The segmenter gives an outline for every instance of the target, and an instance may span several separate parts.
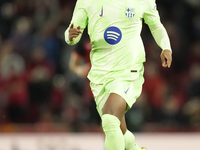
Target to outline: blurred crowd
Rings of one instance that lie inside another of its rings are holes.
[[[71,53],[80,46],[70,46],[65,43],[64,38],[64,33],[70,22],[76,1],[70,0],[1,0],[0,3],[0,124],[13,123],[63,123],[72,128],[75,132],[83,125],[99,125],[99,119],[92,113],[96,110],[90,108],[91,99],[88,90],[88,82],[86,78],[81,78],[70,70],[69,63]],[[145,81],[142,94],[133,107],[127,114],[126,117],[128,124],[134,130],[142,130],[142,126],[147,123],[155,123],[167,125],[188,126],[200,126],[200,0],[157,0],[157,7],[161,16],[161,20],[168,32],[171,42],[173,53],[173,61],[170,69],[162,68],[160,58],[161,49],[156,44],[149,30],[147,25],[144,24],[142,35],[146,51],[145,74]]]

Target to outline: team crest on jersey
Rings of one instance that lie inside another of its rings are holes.
[[[134,8],[126,8],[126,9],[125,13],[126,17],[130,18],[134,17],[135,13],[135,12]]]

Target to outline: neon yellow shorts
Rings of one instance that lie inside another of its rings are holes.
[[[137,70],[130,71],[132,70],[126,71],[122,71],[116,72],[113,74],[112,72],[112,78],[110,75],[110,78],[106,78],[104,83],[100,84],[97,84],[93,82],[90,82],[90,86],[94,96],[98,111],[100,116],[102,116],[102,110],[105,103],[110,93],[115,93],[119,95],[126,101],[127,105],[127,110],[129,110],[135,102],[136,100],[140,95],[142,90],[142,86],[144,82],[143,74],[143,70],[144,71],[143,66],[140,69],[140,70],[135,71]],[[128,76],[128,79],[126,75],[123,75],[127,73],[130,73],[129,77]],[[130,76],[132,77],[130,78],[129,78]]]

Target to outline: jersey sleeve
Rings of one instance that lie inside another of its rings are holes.
[[[145,23],[149,25],[154,24],[160,21],[160,18],[157,8],[155,1],[156,0],[148,0],[147,3],[146,9],[143,16]]]
[[[72,24],[73,22],[75,27],[81,26],[81,30],[84,30],[87,25],[88,21],[88,18],[87,13],[84,6],[87,4],[84,4],[84,0],[77,0],[77,1],[73,14],[71,22]]]
[[[145,12],[143,17],[145,22],[149,27],[152,34],[156,42],[160,47],[163,51],[165,49],[171,50],[171,47],[169,38],[166,30],[160,20],[160,17],[158,12],[157,9],[156,5],[155,0],[151,0],[147,2],[149,2],[149,4]]]
[[[70,45],[74,45],[79,42],[79,41],[81,37],[81,33],[74,41],[70,41],[68,37],[69,37],[69,28],[72,23],[74,23],[74,27],[77,28],[79,26],[81,27],[81,31],[83,31],[86,27],[88,23],[88,18],[87,13],[84,7],[85,6],[84,1],[85,0],[77,0],[77,1],[73,14],[71,22],[69,26],[65,32],[65,41]]]
[[[161,23],[157,23],[153,25],[149,25],[150,30],[156,42],[160,47],[163,51],[164,50],[167,49],[172,51],[171,48],[170,41],[166,30],[162,24]]]

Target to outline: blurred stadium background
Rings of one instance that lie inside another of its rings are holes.
[[[96,150],[103,149],[103,137],[99,121],[94,114],[95,110],[90,107],[90,100],[88,92],[86,90],[88,85],[86,79],[81,79],[69,70],[69,60],[72,51],[78,47],[74,46],[68,46],[64,41],[64,33],[70,22],[76,0],[1,0],[0,3],[0,150],[44,150],[42,149],[55,150],[59,149],[66,150]],[[143,26],[142,36],[146,50],[145,77],[145,81],[142,94],[133,107],[127,114],[126,117],[128,128],[138,136],[138,141],[147,145],[154,150],[158,149],[179,149],[183,150],[188,149],[200,149],[199,139],[200,135],[200,0],[157,0],[157,7],[160,13],[161,20],[168,32],[170,38],[173,51],[173,61],[171,69],[165,69],[161,67],[160,56],[161,51],[153,39],[147,26]],[[158,148],[153,142],[158,141],[165,138],[167,142],[163,140],[161,143],[166,147]],[[24,145],[24,141],[29,142],[31,146]],[[61,146],[55,147],[56,143]],[[88,147],[80,146],[81,145],[87,145]],[[170,143],[170,140],[175,142]]]

